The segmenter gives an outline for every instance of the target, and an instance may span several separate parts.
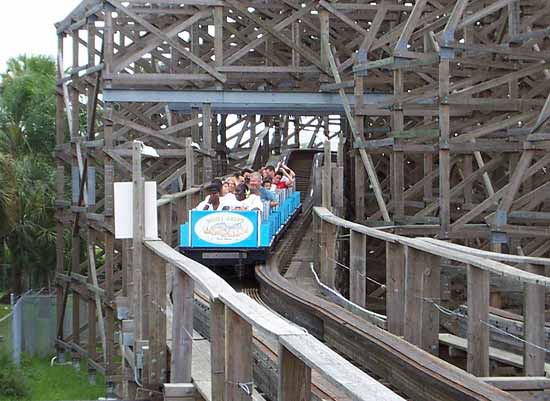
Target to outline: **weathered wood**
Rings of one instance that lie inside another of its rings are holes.
[[[366,305],[366,280],[367,268],[366,264],[367,244],[367,239],[365,235],[354,231],[350,229],[350,281],[349,285],[350,289],[350,300],[360,306],[365,307]]]
[[[404,335],[405,309],[405,257],[406,249],[403,245],[386,242],[386,304],[387,328],[390,333],[400,336]]]
[[[225,363],[226,359],[225,336],[225,307],[223,303],[219,301],[211,301],[210,306],[210,331],[211,353],[211,370],[212,392],[211,396],[212,401],[224,401],[225,383]]]
[[[294,400],[299,401],[309,401],[311,398],[311,368],[290,352],[283,346],[283,345],[279,345],[279,370],[278,401]]]
[[[468,335],[467,368],[468,372],[476,376],[489,376],[489,328],[487,325],[489,317],[489,273],[468,265],[467,270],[467,291],[468,313]]]
[[[545,328],[545,292],[544,287],[528,284],[524,284],[524,338],[525,342],[524,349],[524,372],[525,376],[543,376],[544,374],[546,352],[544,326]],[[543,276],[545,275],[545,268],[542,266],[528,265],[526,271]]]
[[[226,396],[225,400],[230,401],[252,401],[252,396],[253,381],[252,370],[252,326],[241,317],[229,308],[226,308],[225,317],[225,352]]]
[[[176,269],[173,293],[174,302],[172,332],[172,347],[171,376],[170,381],[173,383],[187,383],[191,382],[193,326],[193,315],[194,283],[190,277],[180,270]]]
[[[439,311],[436,306],[440,301],[440,258],[436,256],[407,247],[405,254],[405,295],[404,326],[404,338],[408,341],[435,355],[438,355]]]

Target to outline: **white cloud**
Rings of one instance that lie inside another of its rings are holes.
[[[3,0],[2,11],[0,15],[0,36],[1,40],[0,47],[0,72],[5,72],[7,60],[20,54],[41,54],[55,57],[57,52],[57,37],[54,24],[65,18],[81,1],[77,0],[38,0],[24,1],[20,0],[10,1]]]

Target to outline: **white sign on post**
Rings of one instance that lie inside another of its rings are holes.
[[[114,205],[115,239],[133,239],[133,182],[116,182],[114,185]],[[156,182],[145,182],[144,191],[144,239],[149,240],[158,240],[157,199],[157,187]]]

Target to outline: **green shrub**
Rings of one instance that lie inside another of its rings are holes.
[[[29,395],[29,391],[23,375],[15,366],[11,360],[10,356],[5,352],[0,352],[0,396],[12,399],[21,399]]]

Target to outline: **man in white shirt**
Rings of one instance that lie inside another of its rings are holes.
[[[201,202],[194,210],[208,210],[213,211],[224,210],[228,210],[229,206],[223,201],[223,197],[220,196],[221,189],[219,183],[210,183],[205,189],[208,194],[204,201]]]

